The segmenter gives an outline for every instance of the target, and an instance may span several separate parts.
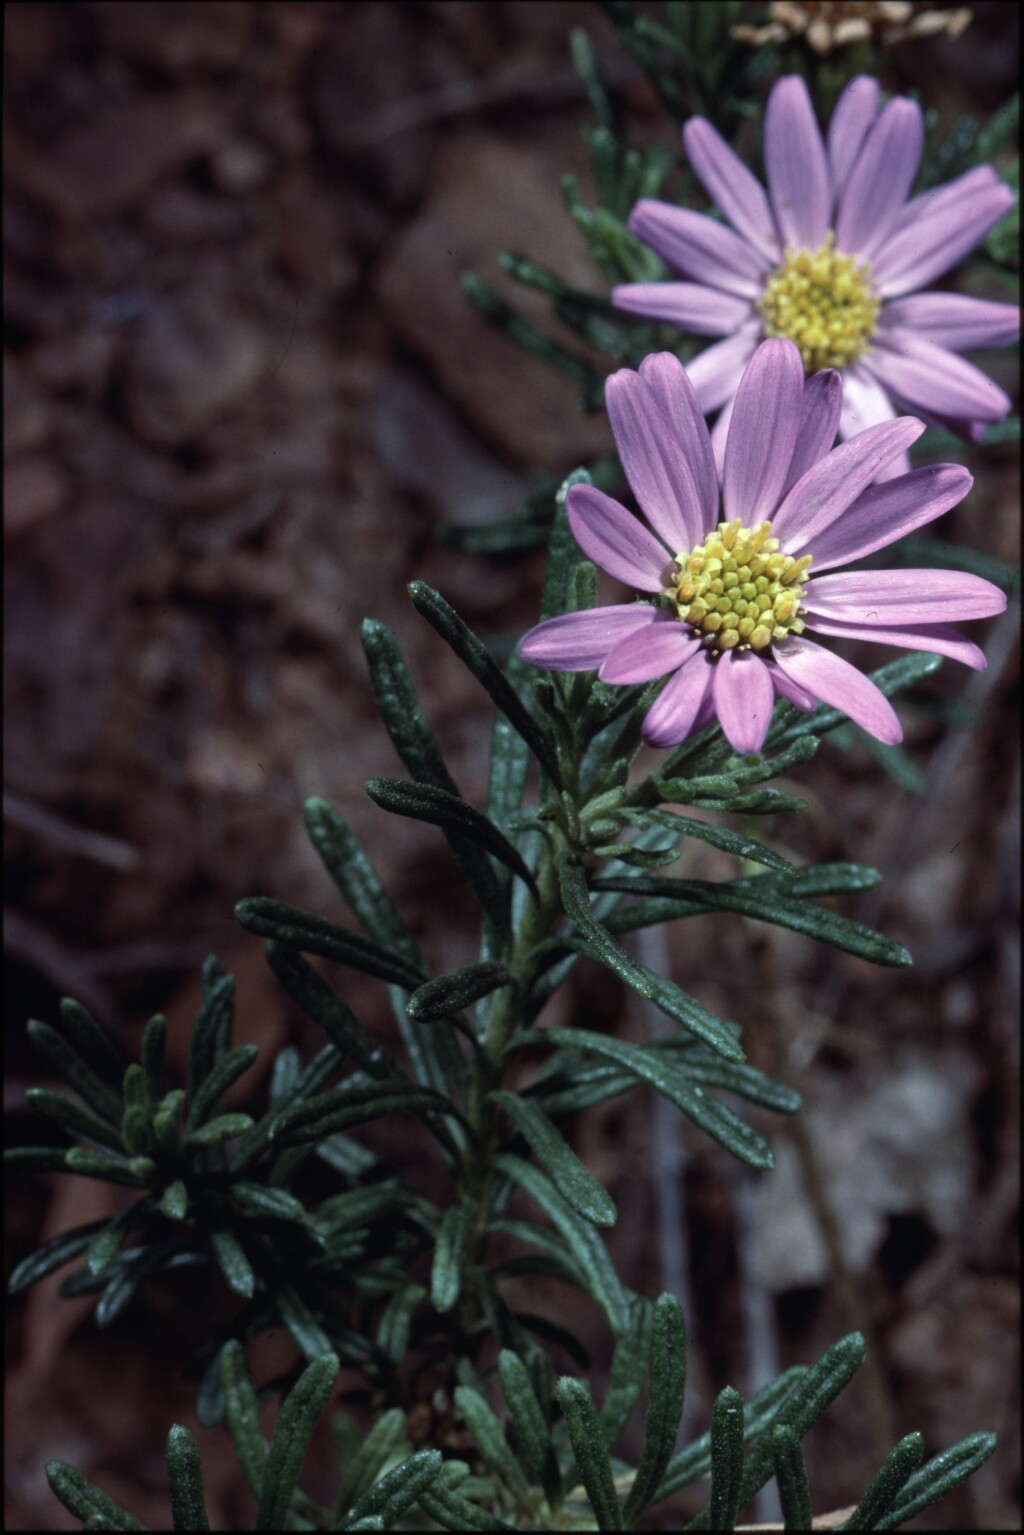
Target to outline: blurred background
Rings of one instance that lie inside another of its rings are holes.
[[[356,828],[438,971],[467,960],[473,908],[439,835],[373,809],[362,781],[401,770],[373,707],[357,636],[367,614],[394,628],[463,794],[481,799],[490,719],[484,696],[405,599],[407,580],[430,581],[486,639],[512,636],[536,620],[543,556],[473,555],[438,542],[439,525],[508,517],[545,469],[559,475],[612,445],[605,417],[579,414],[571,385],[489,329],[459,291],[459,273],[472,269],[506,293],[498,251],[522,251],[584,286],[603,288],[558,197],[564,171],[590,182],[581,129],[590,114],[569,57],[569,30],[584,25],[637,138],[669,135],[662,108],[595,5],[580,3],[221,3],[12,4],[5,9],[4,216],[5,863],[8,1141],[33,1140],[25,1087],[51,1084],[24,1040],[28,1016],[54,1020],[61,995],[82,1000],[130,1052],[149,1013],[166,1010],[180,1061],[198,996],[197,963],[212,950],[238,978],[240,1040],[316,1043],[230,915],[238,897],[265,893],[336,916],[333,890],[302,832],[302,798],[327,796]],[[793,1079],[810,1103],[801,1121],[760,1123],[778,1151],[772,1176],[748,1174],[637,1092],[583,1116],[575,1145],[623,1212],[609,1242],[625,1280],[651,1296],[667,1285],[683,1297],[691,1338],[689,1428],[703,1433],[715,1393],[729,1381],[747,1392],[857,1326],[870,1338],[869,1362],[808,1442],[816,1510],[851,1503],[897,1436],[920,1428],[930,1454],[977,1428],[998,1432],[1001,1447],[976,1479],[919,1519],[917,1528],[1019,1529],[1017,1220],[1019,775],[1017,603],[1003,619],[971,628],[991,659],[983,675],[946,666],[900,710],[924,792],[896,785],[860,747],[827,747],[789,783],[812,810],[755,828],[788,856],[875,864],[885,883],[839,907],[908,944],[917,968],[889,973],[746,919],[678,923],[646,958],[747,1031],[752,1063]],[[150,1288],[107,1334],[96,1333],[89,1302],[60,1300],[56,1275],[7,1308],[7,1527],[71,1527],[42,1476],[47,1459],[68,1459],[152,1526],[167,1524],[162,1448],[171,1421],[195,1424],[182,1358],[227,1301],[210,1290]],[[903,43],[888,54],[887,89],[919,88],[943,119],[995,110],[1015,84],[1017,7],[979,3],[963,37]],[[1016,449],[972,450],[973,494],[944,521],[946,536],[1004,561],[1020,560]],[[107,1187],[69,1178],[25,1177],[9,1189],[8,1263],[62,1229],[110,1213]],[[652,1021],[584,965],[561,1005],[588,1025],[644,1038]],[[220,1435],[199,1431],[211,1513],[219,1528],[252,1521],[253,1508]],[[344,993],[369,1026],[389,1032],[383,987],[346,973]],[[609,1352],[599,1317],[579,1319],[599,1376]],[[388,1131],[400,1161],[420,1154],[405,1123]],[[710,851],[693,868],[711,878],[735,872]],[[1014,362],[990,353],[984,362],[1008,388]]]

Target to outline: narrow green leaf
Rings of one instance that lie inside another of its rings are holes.
[[[670,1039],[656,1041],[652,1048],[671,1056],[685,1076],[692,1081],[725,1089],[773,1111],[789,1114],[799,1112],[803,1103],[801,1096],[787,1085],[777,1082],[748,1065],[736,1065],[718,1059],[701,1049],[675,1049],[677,1041]]]
[[[746,1058],[732,1027],[668,979],[645,967],[641,967],[651,987],[653,1003],[667,1016],[684,1027],[690,1034],[702,1041],[724,1060],[740,1065]]]
[[[612,1061],[651,1085],[741,1161],[760,1169],[770,1168],[775,1162],[769,1145],[736,1115],[699,1086],[689,1081],[681,1069],[666,1059],[664,1053],[584,1030],[553,1028],[544,1031],[544,1042],[584,1049]],[[513,1042],[515,1046],[536,1041],[527,1037]]]
[[[249,1372],[244,1348],[238,1340],[231,1339],[220,1350],[219,1367],[225,1406],[225,1418],[246,1482],[255,1496],[261,1496],[268,1451],[259,1425],[259,1405]]]
[[[306,1220],[306,1212],[302,1202],[285,1190],[240,1180],[232,1180],[230,1187],[230,1197],[243,1214],[254,1219],[268,1218],[293,1222]]]
[[[487,802],[487,814],[500,826],[520,812],[530,760],[529,745],[498,709],[494,715],[490,751]],[[509,686],[518,694],[523,690],[532,670],[517,652],[513,653],[505,668],[505,676]]]
[[[663,1293],[654,1304],[650,1335],[649,1372],[650,1383],[644,1441],[639,1464],[623,1512],[624,1523],[628,1529],[652,1501],[673,1453],[681,1421],[686,1373],[686,1343],[684,1322],[678,1301],[668,1293]]]
[[[104,1521],[101,1527],[116,1531],[144,1531],[146,1527],[97,1488],[73,1467],[59,1459],[48,1462],[45,1469],[50,1488],[67,1510],[84,1524],[97,1516]]]
[[[148,1277],[166,1265],[176,1244],[168,1242],[134,1250],[121,1256],[114,1265],[112,1275],[106,1283],[96,1307],[95,1316],[96,1326],[106,1328],[125,1310]],[[102,1283],[104,1276],[92,1276]]]
[[[564,908],[586,941],[590,953],[609,968],[644,998],[650,999],[652,995],[651,983],[638,965],[615,940],[593,913],[584,869],[571,855],[561,854],[558,860],[558,871]]]
[[[653,1306],[644,1297],[633,1296],[630,1308],[630,1325],[616,1341],[605,1398],[601,1410],[601,1420],[606,1443],[610,1449],[625,1430],[633,1414],[646,1377]]]
[[[255,1291],[255,1277],[251,1266],[237,1238],[229,1231],[218,1231],[211,1234],[209,1240],[212,1253],[216,1263],[231,1290],[245,1299],[251,1299]]]
[[[421,1301],[425,1298],[427,1291],[423,1285],[414,1281],[401,1286],[395,1291],[381,1316],[377,1333],[377,1345],[397,1365],[403,1360],[407,1351],[413,1313]]]
[[[483,1458],[494,1473],[507,1488],[517,1502],[525,1503],[528,1497],[528,1488],[522,1471],[507,1443],[503,1426],[484,1397],[470,1386],[458,1386],[454,1392],[456,1406],[463,1417]]]
[[[500,1153],[494,1160],[495,1169],[521,1186],[532,1197],[562,1234],[585,1279],[589,1292],[603,1309],[614,1334],[618,1336],[629,1327],[629,1302],[602,1240],[592,1226],[580,1218],[567,1203],[545,1173],[518,1157]]]
[[[438,1312],[450,1312],[458,1302],[462,1289],[463,1272],[472,1239],[476,1209],[474,1202],[466,1197],[451,1204],[445,1212],[437,1233],[430,1287],[431,1303]]]
[[[42,1172],[61,1171],[65,1169],[66,1148],[53,1146],[35,1147],[18,1146],[5,1148],[3,1154],[3,1166],[11,1171]]]
[[[704,842],[739,859],[755,862],[783,873],[792,872],[794,867],[790,862],[757,840],[716,825],[666,811],[648,811],[634,818],[638,825],[655,825]]]
[[[525,741],[552,782],[559,784],[558,769],[551,743],[538,723],[528,711],[482,642],[440,594],[423,582],[413,581],[407,589],[415,607],[445,641],[490,695],[491,699]]]
[[[309,1446],[316,1423],[332,1394],[340,1371],[340,1364],[336,1354],[328,1353],[308,1366],[283,1402],[266,1460],[255,1527],[261,1532],[287,1529],[287,1517],[301,1467]]]
[[[515,1434],[516,1453],[531,1478],[542,1486],[549,1504],[554,1506],[559,1496],[561,1479],[548,1424],[537,1398],[526,1367],[511,1349],[502,1349],[499,1355],[498,1372]]]
[[[42,1052],[61,1075],[98,1116],[119,1130],[123,1112],[123,1107],[119,1097],[99,1078],[92,1068],[54,1028],[38,1020],[31,1020],[27,1026],[27,1033],[34,1046]]]
[[[191,1103],[187,1119],[187,1128],[191,1131],[204,1124],[217,1106],[221,1098],[228,1089],[257,1059],[260,1049],[254,1044],[244,1044],[228,1050],[221,1056],[205,1079],[200,1085]]]
[[[146,1197],[108,1219],[103,1229],[94,1236],[86,1251],[86,1266],[91,1274],[99,1275],[113,1262],[131,1228],[145,1217],[153,1205],[151,1199]]]
[[[743,1437],[744,1445],[758,1436],[773,1419],[780,1406],[808,1372],[805,1366],[793,1366],[755,1394],[747,1405],[744,1416]],[[681,1488],[707,1475],[712,1468],[712,1434],[708,1431],[673,1458],[658,1489],[657,1500],[665,1499]]]
[[[396,1407],[384,1413],[371,1428],[356,1451],[345,1473],[335,1510],[335,1528],[339,1528],[344,1515],[376,1481],[385,1465],[406,1441],[406,1421],[404,1411]]]
[[[176,1221],[184,1219],[188,1208],[188,1192],[186,1184],[181,1180],[176,1180],[166,1187],[160,1200],[158,1208],[168,1218]]]
[[[172,1509],[173,1527],[175,1531],[208,1531],[209,1527],[204,1498],[201,1461],[194,1438],[186,1427],[174,1424],[169,1432],[166,1451],[168,1483]]]
[[[74,1173],[136,1188],[144,1186],[147,1179],[155,1170],[155,1164],[148,1157],[118,1158],[74,1146],[65,1153],[65,1169]]]
[[[429,1517],[446,1529],[457,1531],[479,1531],[512,1530],[516,1527],[491,1512],[482,1509],[445,1485],[442,1477],[438,1476],[429,1488],[419,1494],[419,1505]]]
[[[515,984],[515,977],[502,965],[491,960],[471,964],[427,982],[418,988],[408,1000],[407,1009],[410,1017],[419,1022],[432,1022],[459,1012],[501,987]]]
[[[366,791],[376,804],[391,813],[436,825],[464,840],[469,841],[504,864],[520,877],[536,895],[534,877],[518,852],[494,823],[464,799],[437,786],[392,778],[376,777],[366,781]]]
[[[376,1516],[381,1519],[383,1528],[393,1528],[405,1512],[417,1502],[423,1492],[433,1486],[438,1476],[442,1460],[440,1452],[433,1450],[423,1450],[414,1454],[387,1473],[357,1501],[347,1519],[334,1528],[350,1530],[358,1527],[359,1521]]]
[[[586,1385],[570,1377],[563,1377],[557,1382],[556,1394],[565,1417],[578,1470],[600,1530],[617,1531],[625,1528],[614,1484],[614,1480],[601,1422]]]
[[[353,912],[367,932],[384,940],[392,949],[399,950],[413,967],[420,965],[416,945],[392,901],[351,829],[340,813],[323,798],[312,797],[305,802],[304,813],[308,834],[324,865]]]
[[[233,978],[222,971],[217,962],[208,960],[204,966],[203,983],[203,996],[191,1037],[187,1093],[189,1100],[193,1099],[227,1045],[233,1020],[235,985]]]
[[[163,1014],[156,1014],[146,1023],[141,1046],[141,1068],[149,1104],[157,1104],[164,1095],[163,1071],[167,1040],[167,1021]]]
[[[60,1003],[60,1014],[65,1032],[71,1045],[99,1077],[116,1089],[120,1087],[123,1075],[123,1063],[115,1050],[89,1012],[79,1002],[65,996]]]
[[[897,1529],[969,1477],[990,1457],[996,1447],[996,1435],[980,1432],[967,1437],[930,1460],[908,1480],[887,1513],[873,1527],[880,1530]]]
[[[784,1521],[786,1531],[806,1531],[811,1529],[813,1520],[808,1480],[799,1438],[789,1425],[775,1423],[769,1431],[773,1456],[774,1469]]]
[[[744,1407],[742,1397],[734,1388],[726,1386],[718,1396],[713,1409],[710,1439],[711,1481],[709,1529],[716,1531],[733,1531],[740,1503],[744,1442]]]
[[[800,1440],[849,1381],[863,1360],[865,1348],[864,1339],[859,1333],[851,1333],[837,1342],[793,1385],[772,1418],[772,1427],[778,1424],[790,1427]],[[765,1431],[756,1442],[746,1460],[740,1492],[740,1507],[749,1501],[770,1478],[774,1470],[774,1455],[770,1433]],[[709,1511],[706,1507],[690,1525],[691,1529],[709,1529]],[[662,1488],[664,1494],[672,1469],[671,1465]]]
[[[278,1145],[292,1145],[315,1141],[341,1130],[395,1112],[425,1113],[431,1109],[454,1113],[454,1107],[429,1089],[399,1080],[378,1082],[359,1077],[350,1079],[340,1087],[292,1105],[276,1118],[272,1137]]]
[[[76,1257],[86,1249],[97,1233],[103,1231],[108,1223],[106,1218],[70,1229],[55,1236],[18,1263],[10,1275],[8,1290],[12,1295],[25,1290]]]
[[[281,1318],[294,1338],[305,1358],[311,1363],[326,1357],[333,1357],[331,1341],[309,1307],[292,1285],[284,1285],[277,1293],[277,1305]]]
[[[616,1220],[615,1205],[608,1194],[576,1156],[539,1105],[514,1093],[494,1090],[488,1098],[504,1109],[566,1201],[580,1216],[598,1226],[607,1227],[614,1225]]]
[[[912,1433],[900,1441],[894,1448],[868,1487],[854,1511],[840,1527],[848,1531],[867,1531],[881,1528],[879,1521],[889,1512],[920,1463],[925,1443],[920,1433]]]
[[[242,1113],[232,1113],[218,1116],[192,1132],[188,1138],[190,1146],[208,1147],[239,1137],[253,1127],[254,1121],[250,1115]]]
[[[314,968],[285,945],[273,942],[267,945],[266,956],[271,970],[296,1003],[321,1026],[341,1057],[351,1059],[372,1077],[383,1080],[405,1080],[398,1066],[367,1030],[345,1002]],[[411,984],[407,978],[403,985]]]
[[[304,1067],[292,1088],[275,1103],[274,1108],[239,1141],[232,1151],[230,1165],[233,1174],[244,1172],[255,1163],[271,1143],[278,1116],[295,1103],[316,1092],[341,1065],[341,1057],[333,1044],[328,1044]]]
[[[31,1088],[26,1091],[26,1098],[32,1107],[63,1126],[70,1135],[79,1137],[87,1143],[122,1154],[125,1148],[121,1133],[104,1120],[92,1114],[62,1094],[49,1089]]]
[[[508,1235],[545,1255],[553,1265],[566,1271],[577,1287],[587,1289],[587,1283],[584,1275],[571,1251],[562,1238],[549,1228],[527,1221],[504,1218],[491,1221],[488,1225],[488,1232]]]
[[[285,903],[263,897],[245,898],[236,904],[235,915],[240,924],[248,931],[305,953],[313,953],[392,983],[415,989],[425,977],[422,971],[411,966],[401,955],[354,931]]]

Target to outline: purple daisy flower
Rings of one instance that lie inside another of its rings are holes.
[[[843,404],[843,381],[834,369],[805,378],[801,354],[791,341],[776,338],[760,344],[738,384],[725,451],[721,501],[710,437],[697,395],[682,364],[672,353],[651,354],[636,372],[623,369],[608,379],[606,397],[619,457],[649,527],[593,485],[576,485],[568,492],[567,509],[572,533],[585,554],[609,574],[657,600],[575,612],[544,621],[522,638],[521,655],[538,666],[567,671],[598,669],[602,681],[631,685],[669,676],[643,722],[643,738],[656,748],[674,746],[715,717],[737,753],[757,752],[763,745],[777,693],[808,712],[820,701],[838,708],[882,742],[897,743],[903,734],[894,709],[877,687],[855,667],[808,637],[806,631],[940,653],[982,670],[986,659],[949,624],[995,614],[1007,607],[1004,592],[976,575],[943,569],[837,570],[924,525],[960,501],[973,483],[965,468],[951,464],[929,465],[877,484],[878,475],[925,430],[912,416],[877,423],[833,448]]]
[[[1013,342],[1020,333],[1017,307],[952,293],[919,291],[962,259],[1014,203],[1013,194],[988,165],[974,168],[953,181],[907,200],[921,158],[924,132],[921,108],[910,99],[895,96],[876,117],[880,86],[871,76],[856,77],[839,97],[824,144],[804,80],[793,75],[777,81],[767,103],[764,135],[768,193],[708,121],[696,116],[685,124],[683,139],[693,169],[732,227],[687,209],[652,200],[638,202],[628,228],[686,280],[620,285],[611,294],[616,307],[700,335],[727,335],[686,366],[704,412],[724,407],[711,437],[720,466],[733,399],[744,367],[762,337],[785,336],[798,344],[808,376],[829,367],[843,372],[844,403],[838,427],[842,439],[895,416],[897,405],[974,441],[984,436],[985,423],[1002,419],[1011,407],[1006,393],[958,353]],[[884,471],[890,478],[909,469],[907,457],[897,454]]]

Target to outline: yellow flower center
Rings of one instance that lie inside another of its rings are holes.
[[[807,375],[825,368],[841,368],[856,360],[868,347],[882,302],[869,282],[870,266],[834,249],[834,233],[830,230],[824,243],[816,252],[787,246],[784,261],[767,282],[758,304],[764,319],[765,336],[789,338],[799,347]]]
[[[779,540],[771,536],[771,524],[767,520],[755,529],[744,528],[738,518],[730,522],[722,522],[692,552],[674,557],[678,570],[664,594],[674,603],[679,619],[690,627],[713,657],[729,649],[765,650],[772,641],[803,630],[804,624],[800,616],[807,567],[812,563],[809,555],[796,559],[779,551]]]

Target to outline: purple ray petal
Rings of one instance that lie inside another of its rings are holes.
[[[719,485],[721,483],[724,472],[725,453],[735,400],[735,393],[723,406],[711,431],[711,442]]]
[[[613,288],[611,296],[615,308],[676,326],[693,335],[719,335],[731,333],[752,318],[751,300],[701,284],[678,281],[624,284]]]
[[[575,485],[570,489],[567,499],[568,520],[574,537],[588,558],[609,574],[641,591],[660,592],[666,587],[671,571],[673,560],[662,544],[629,512],[619,503],[593,486]]]
[[[692,733],[701,714],[710,689],[713,669],[704,652],[698,652],[671,677],[645,716],[641,729],[644,740],[651,746],[664,748],[676,745]]]
[[[890,628],[872,625],[845,624],[834,620],[816,620],[808,627],[813,627],[815,633],[854,640],[864,640],[896,647],[941,654],[977,670],[984,670],[987,664],[984,654],[977,645],[966,639],[950,626],[942,624],[907,625]]]
[[[1006,393],[979,369],[956,353],[925,340],[911,331],[892,328],[876,334],[870,362],[871,371],[891,393],[912,409],[918,406],[926,411],[983,420],[1002,420],[1010,410],[1011,402]]]
[[[885,627],[963,621],[991,616],[1004,611],[1008,602],[1004,591],[982,577],[956,569],[901,569],[833,572],[813,579],[808,583],[803,605],[812,622],[818,617],[852,625],[879,625]]]
[[[656,252],[675,272],[718,289],[755,300],[762,290],[764,278],[773,264],[747,241],[719,221],[693,211],[650,199],[643,199],[634,206],[628,221],[629,231]]]
[[[723,482],[723,497],[726,519],[740,518],[747,527],[771,517],[778,502],[795,447],[801,420],[804,376],[800,352],[791,341],[775,337],[760,344],[744,373],[737,391],[725,454]]]
[[[828,368],[805,379],[801,405],[801,419],[797,441],[781,493],[784,497],[792,487],[808,470],[832,449],[837,434],[843,399],[842,379],[838,372]]]
[[[520,654],[534,665],[561,671],[591,670],[600,666],[609,652],[623,639],[671,617],[663,610],[644,604],[625,604],[586,610],[554,617],[531,629],[520,642]]]
[[[894,419],[896,412],[888,393],[867,367],[866,358],[843,371],[844,398],[839,427],[840,437],[844,440],[850,440],[869,426]],[[878,479],[882,481],[910,471],[909,455],[903,454],[894,458],[879,472]]]
[[[625,638],[610,651],[600,670],[600,680],[613,684],[633,684],[648,681],[676,670],[691,658],[699,648],[699,641],[679,622],[670,618],[669,622],[646,627]]]
[[[798,248],[817,249],[823,244],[828,229],[832,198],[827,159],[808,90],[802,78],[792,75],[781,78],[771,91],[766,109],[764,129],[767,178],[772,205],[783,241]]]
[[[675,355],[666,352],[650,354],[641,362],[639,372],[658,405],[692,475],[698,499],[700,521],[692,541],[695,545],[717,522],[719,494],[718,480],[708,430],[701,407],[686,369]]]
[[[818,700],[812,693],[801,687],[769,657],[765,657],[765,664],[770,673],[775,691],[803,712],[812,712],[817,705]]]
[[[775,664],[788,675],[791,680],[823,702],[842,711],[876,738],[888,744],[895,744],[902,739],[902,729],[893,707],[873,682],[848,662],[806,638],[791,636],[773,647]]]
[[[883,298],[899,296],[924,286],[948,270],[970,251],[1013,205],[1014,197],[1009,187],[977,172],[991,171],[991,167],[979,167],[954,182],[911,200],[896,231],[882,244],[872,263],[872,282]]]
[[[899,539],[943,514],[963,499],[972,485],[972,477],[962,465],[936,464],[926,466],[870,487],[838,518],[811,539],[806,549],[813,555],[812,568],[815,574],[857,560]]]
[[[757,250],[775,265],[782,258],[769,203],[763,187],[712,125],[704,119],[695,116],[684,125],[683,138],[686,153],[695,172],[710,196],[736,230],[748,239]]]
[[[869,76],[858,76],[849,83],[840,96],[831,117],[827,139],[827,149],[834,197],[839,200],[865,138],[875,119],[880,89],[877,80]]]
[[[773,711],[774,693],[771,674],[762,659],[750,651],[726,651],[713,667],[713,694],[716,711],[725,735],[735,751],[742,754],[759,751],[764,741]]]
[[[852,169],[838,207],[835,226],[836,248],[870,258],[892,232],[915,179],[923,148],[924,136],[923,117],[919,106],[909,99],[897,97],[890,101],[869,132]]]
[[[771,520],[773,535],[778,537],[787,553],[796,554],[807,549],[818,533],[836,520],[876,478],[880,470],[896,455],[904,452],[924,431],[924,424],[912,417],[901,417],[867,429],[838,447],[818,462],[794,485]]]
[[[645,516],[673,554],[691,550],[704,534],[704,520],[701,499],[681,445],[667,422],[659,397],[642,375],[623,369],[608,378],[605,390],[606,406],[623,469]]]
[[[708,413],[732,398],[745,368],[754,351],[760,336],[761,321],[759,315],[727,339],[708,347],[685,366],[702,411]]]
[[[884,304],[877,324],[882,331],[892,328],[911,331],[923,339],[956,352],[980,348],[1008,345],[1019,339],[1020,309],[1016,306],[953,293],[929,292],[910,295]]]

